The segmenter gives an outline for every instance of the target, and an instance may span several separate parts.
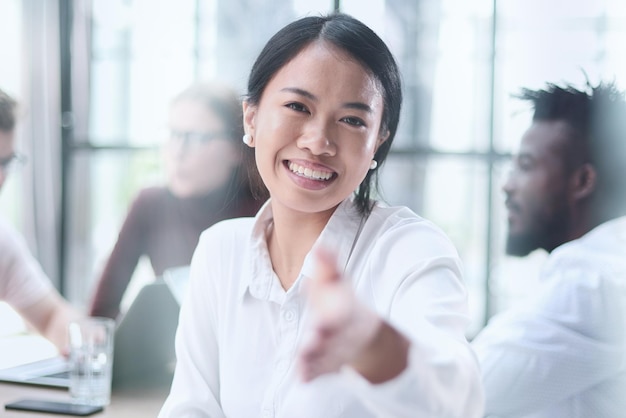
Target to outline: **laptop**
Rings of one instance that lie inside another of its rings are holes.
[[[174,338],[178,322],[179,305],[165,281],[160,279],[143,286],[116,327],[114,339],[113,370],[112,383],[114,387],[142,384],[170,384],[175,366]],[[69,366],[67,360],[61,356],[55,357],[0,370],[0,381],[64,388],[69,388]]]
[[[185,265],[166,269],[163,273],[163,278],[179,305],[181,304],[184,297],[189,280],[190,269],[190,265]]]

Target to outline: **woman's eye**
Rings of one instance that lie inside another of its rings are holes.
[[[293,110],[300,112],[308,112],[307,108],[303,105],[299,103],[295,102],[293,103],[289,103],[285,106]]]
[[[523,158],[519,158],[514,161],[514,166],[516,170],[524,172],[530,171],[533,167],[533,165],[532,161],[528,158],[522,157]]]
[[[359,118],[353,117],[346,117],[342,119],[342,120],[350,125],[357,126],[365,126],[365,124],[363,120]]]

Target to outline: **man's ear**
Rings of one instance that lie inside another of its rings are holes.
[[[252,147],[254,146],[255,132],[255,122],[257,110],[257,106],[251,104],[247,101],[242,101],[243,116],[243,120],[244,130],[246,134],[250,136],[250,142],[248,145]]]
[[[596,188],[597,184],[597,173],[593,165],[589,163],[585,163],[575,170],[572,174],[570,180],[570,184],[573,197],[578,200],[588,198]]]

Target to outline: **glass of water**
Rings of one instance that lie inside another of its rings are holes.
[[[111,318],[90,317],[74,321],[69,324],[70,360],[70,395],[76,403],[103,406],[110,404],[113,355],[113,343],[115,323]]]

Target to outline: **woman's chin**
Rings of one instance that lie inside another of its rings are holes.
[[[183,185],[175,184],[169,184],[168,187],[171,193],[176,197],[181,199],[190,198],[200,195],[202,193],[198,193],[198,191],[191,187]]]

